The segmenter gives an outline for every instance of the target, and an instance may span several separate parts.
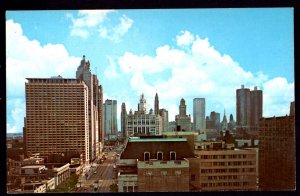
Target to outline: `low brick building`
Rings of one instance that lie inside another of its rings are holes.
[[[124,151],[121,155],[120,160],[118,164],[119,170],[118,178],[119,192],[182,192],[189,191],[189,161],[185,158],[190,158],[194,157],[193,151],[190,148],[186,138],[173,138],[154,137],[150,138],[129,138],[127,145]]]

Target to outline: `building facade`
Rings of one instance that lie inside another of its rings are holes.
[[[202,131],[206,129],[205,109],[205,98],[194,98],[193,101],[193,115],[194,131]]]
[[[160,109],[159,112],[160,118],[161,116],[162,126],[162,132],[168,131],[169,130],[169,126],[168,111],[165,109]]]
[[[246,88],[245,89],[243,84],[241,88],[236,90],[236,128],[238,135],[242,135],[246,133],[254,136],[258,136],[259,120],[262,116],[263,112],[263,95],[262,90],[258,90],[255,86],[253,91],[250,91],[250,89]]]
[[[155,98],[154,107],[154,111],[155,115],[159,115],[160,110],[159,109],[159,102],[158,95],[156,92]]]
[[[227,117],[226,116],[225,110],[224,109],[224,114],[223,119],[221,123],[221,130],[223,131],[228,129]]]
[[[152,109],[150,109],[149,113],[147,112],[146,105],[146,100],[144,96],[144,94],[140,95],[140,100],[138,106],[138,111],[132,112],[132,110],[129,111],[129,113],[126,118],[127,119],[126,130],[126,137],[136,136],[155,135],[161,135],[163,127],[162,126],[162,118],[159,114],[157,115],[154,113]]]
[[[102,111],[101,105],[103,104],[102,95],[102,91],[101,93],[102,88],[103,87],[99,86],[99,82],[96,75],[92,74],[91,70],[90,69],[90,62],[85,59],[84,55],[83,58],[76,72],[76,79],[80,79],[80,80],[84,81],[88,88],[88,110],[89,132],[89,143],[90,159],[93,160],[100,157],[99,156],[100,145],[99,136],[103,135],[104,134],[100,133],[102,126],[100,123],[102,122],[102,116],[101,109]]]
[[[296,186],[296,170],[295,135],[295,120],[294,116],[283,116],[281,117],[261,118],[259,124],[259,185],[261,190],[295,190]]]
[[[254,131],[258,132],[259,124],[259,119],[262,118],[263,110],[263,99],[262,90],[258,90],[257,87],[254,87],[254,90],[250,91],[250,103],[251,107],[250,114],[250,127],[252,131]]]
[[[213,110],[210,114],[210,118],[209,118],[213,123],[213,127],[209,129],[221,130],[220,129],[220,113],[218,113],[214,111]]]
[[[236,89],[236,113],[237,125],[237,129],[248,129],[250,125],[250,106],[251,108],[250,101],[250,89],[246,88],[245,89],[243,84],[241,87],[241,89]]]
[[[209,191],[232,190],[246,191],[257,190],[257,179],[258,175],[257,164],[257,149],[228,149],[224,148],[224,144],[217,144],[217,142],[213,142],[211,144],[204,144],[208,142],[203,142],[203,145],[199,145],[201,150],[195,150],[195,154],[198,158],[189,159],[190,163],[190,176],[192,188],[196,191]],[[210,147],[206,146],[210,145]]]
[[[185,100],[182,98],[180,102],[179,109],[179,115],[177,115],[175,116],[176,126],[176,131],[182,131],[182,130],[186,131],[190,131],[192,127],[191,126],[191,120],[190,115],[187,115],[186,112],[186,107]]]
[[[126,136],[126,134],[127,130],[126,132],[127,119],[127,115],[126,106],[124,102],[123,102],[121,106],[121,134],[122,138],[125,138]]]
[[[185,192],[189,191],[189,161],[185,157],[189,158],[193,157],[193,151],[189,149],[189,146],[186,138],[129,138],[127,145],[122,154],[118,165],[119,169],[118,178],[118,182],[119,192]]]
[[[109,100],[107,99],[104,104],[103,110],[104,122],[105,138],[116,137],[118,136],[117,117],[117,100]]]
[[[67,151],[77,151],[82,155],[85,162],[90,161],[89,138],[88,103],[88,87],[82,80],[74,79],[64,79],[61,77],[57,77],[53,78],[27,78],[28,82],[25,84],[26,94],[26,120],[25,135],[27,155],[38,153],[47,155],[50,154],[61,154]]]
[[[159,115],[155,115],[153,112],[148,114],[144,114],[137,112],[136,111],[133,115],[131,111],[127,116],[127,124],[126,129],[127,133],[126,137],[135,136],[154,135],[161,135],[162,131],[162,123],[161,118]]]

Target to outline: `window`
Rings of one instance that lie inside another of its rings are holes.
[[[158,153],[157,151],[157,160],[163,160],[163,152],[159,151]]]
[[[144,152],[144,161],[149,161],[150,159],[150,152]]]
[[[176,152],[175,151],[171,151],[170,154],[170,160],[176,160]]]

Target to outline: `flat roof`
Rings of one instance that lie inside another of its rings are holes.
[[[198,134],[198,132],[188,131],[165,131],[167,132],[162,132],[162,135],[169,135],[173,136],[174,134],[174,136],[179,135],[191,135]]]
[[[143,139],[139,138],[129,138],[129,142],[184,142],[188,140],[185,138],[141,138]]]
[[[23,168],[38,168],[45,167],[45,165],[30,165],[26,166],[21,167]]]

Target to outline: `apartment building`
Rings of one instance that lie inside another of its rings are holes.
[[[205,144],[201,147],[195,150],[195,154],[198,158],[189,159],[190,163],[190,177],[191,189],[198,191],[209,191],[232,190],[257,190],[258,167],[257,160],[257,149],[253,148],[248,148],[238,149],[231,145],[227,146],[222,142],[205,142]]]

